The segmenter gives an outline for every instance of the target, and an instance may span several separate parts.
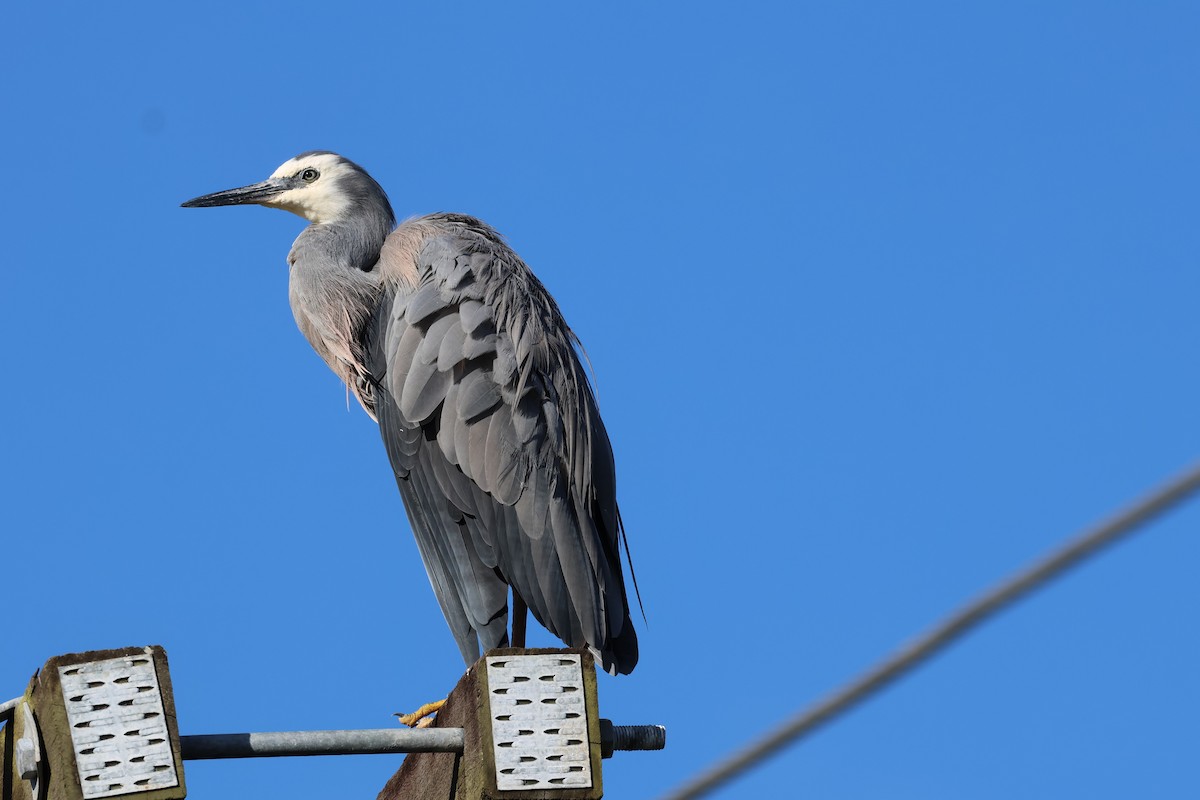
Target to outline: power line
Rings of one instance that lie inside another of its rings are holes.
[[[704,795],[774,754],[790,743],[814,730],[886,686],[1006,606],[1108,545],[1179,503],[1200,487],[1200,468],[1200,464],[1100,525],[1083,533],[1043,559],[984,593],[847,685],[796,715],[754,743],[703,773],[661,800],[690,800]]]

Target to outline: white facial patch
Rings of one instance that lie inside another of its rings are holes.
[[[335,154],[317,154],[289,159],[272,174],[270,178],[292,178],[310,167],[319,173],[319,177],[311,183],[300,183],[295,187],[262,204],[290,211],[314,223],[328,222],[338,218],[349,211],[349,201],[338,189],[338,177],[351,169]]]

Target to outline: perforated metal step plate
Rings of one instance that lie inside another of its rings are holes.
[[[553,655],[488,656],[487,674],[498,790],[503,791],[578,788],[591,788],[593,784],[583,675],[580,656],[576,654]]]
[[[179,785],[157,676],[152,656],[149,653],[58,667],[82,790],[84,798],[100,798]]]

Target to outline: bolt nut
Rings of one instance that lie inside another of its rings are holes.
[[[15,761],[18,774],[23,780],[34,780],[38,774],[37,756],[36,747],[31,739],[23,737],[15,741]]]

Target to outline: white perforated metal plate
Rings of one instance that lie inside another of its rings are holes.
[[[59,667],[60,679],[84,798],[98,798],[176,786],[178,781],[157,677],[152,657],[146,654]]]
[[[579,654],[554,655],[488,656],[487,669],[497,787],[501,791],[566,788],[590,788],[592,784],[591,764],[583,674]]]

